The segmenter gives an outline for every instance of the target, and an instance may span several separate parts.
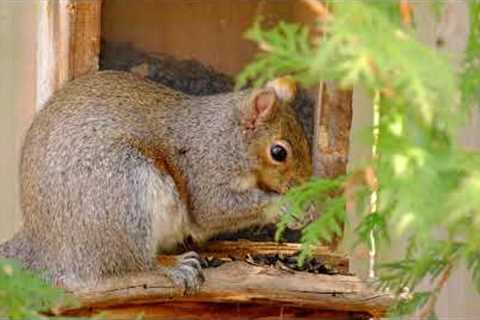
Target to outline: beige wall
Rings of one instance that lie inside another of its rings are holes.
[[[17,168],[19,160],[18,153],[23,134],[30,121],[36,105],[36,57],[37,17],[38,9],[35,4],[35,0],[0,0],[0,151],[0,240],[9,237],[18,225],[21,216],[18,207],[18,197]],[[454,274],[440,300],[438,306],[440,318],[445,319],[477,319],[480,312],[480,297],[471,287],[471,282],[465,270],[461,269]],[[357,90],[354,97],[354,122],[352,132],[351,164],[354,165],[369,153],[369,148],[360,141],[358,129],[364,125],[370,123],[371,113],[368,100]],[[479,116],[476,114],[472,116],[472,123],[462,134],[461,139],[466,145],[479,148],[480,142],[478,136],[480,132]],[[464,25],[460,24],[447,25],[443,28],[449,35],[447,46],[453,52],[457,51],[463,46],[460,35],[464,30]],[[435,25],[431,19],[425,19],[421,24],[424,39],[431,42],[436,31]],[[365,257],[355,256],[352,262],[354,269],[358,270],[360,274],[365,274]],[[466,21],[465,12],[459,12],[462,17],[459,21]],[[417,4],[422,4],[417,0]]]
[[[36,83],[35,79],[36,33],[36,13],[34,1],[1,0],[0,5],[0,133],[0,219],[0,239],[10,236],[18,226],[20,219],[20,213],[18,202],[17,166],[19,161],[18,152],[21,145],[22,137],[29,123],[35,109],[35,91]]]

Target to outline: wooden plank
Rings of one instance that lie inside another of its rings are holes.
[[[71,78],[76,78],[82,75],[98,70],[100,48],[101,14],[102,0],[72,0],[70,7],[71,22],[70,45],[69,65]]]
[[[385,293],[379,293],[367,287],[364,282],[353,276],[312,274],[303,272],[287,272],[271,267],[254,266],[240,261],[225,264],[216,268],[209,268],[204,271],[206,280],[199,293],[191,296],[182,296],[169,280],[159,273],[145,273],[133,274],[120,278],[107,280],[93,287],[81,289],[75,292],[75,296],[81,304],[77,307],[60,309],[60,313],[64,315],[81,315],[87,313],[95,313],[106,311],[115,319],[115,314],[123,314],[136,311],[145,307],[161,310],[171,308],[171,304],[184,303],[230,304],[230,312],[234,314],[236,309],[243,304],[255,304],[259,305],[329,311],[350,312],[361,314],[365,313],[377,317],[382,316],[392,301],[391,296]]]

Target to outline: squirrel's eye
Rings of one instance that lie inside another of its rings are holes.
[[[270,152],[272,159],[278,162],[282,162],[286,160],[288,153],[285,147],[279,144],[273,144],[271,147]]]

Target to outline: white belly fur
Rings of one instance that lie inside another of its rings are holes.
[[[174,250],[178,244],[182,242],[188,234],[189,226],[189,222],[187,209],[185,204],[181,199],[174,181],[172,177],[167,174],[159,175],[157,174],[150,178],[146,196],[146,202],[148,210],[151,214],[152,222],[152,240],[151,249],[162,252]]]

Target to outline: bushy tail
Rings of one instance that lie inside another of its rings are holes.
[[[20,262],[23,266],[27,267],[31,264],[32,252],[31,244],[22,232],[18,232],[10,239],[0,244],[0,259],[3,258],[11,259]]]

